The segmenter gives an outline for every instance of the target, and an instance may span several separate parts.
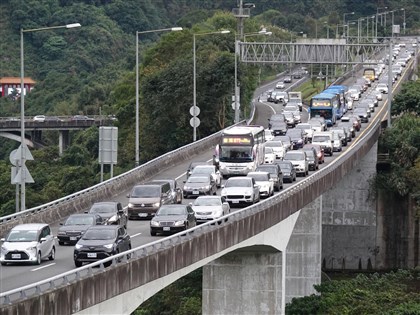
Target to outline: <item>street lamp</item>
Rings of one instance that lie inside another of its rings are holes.
[[[139,166],[139,45],[138,36],[139,34],[152,33],[162,32],[169,31],[181,31],[183,27],[171,27],[173,28],[168,28],[152,30],[144,31],[136,31],[136,116],[135,137],[136,135],[135,144],[135,166]]]
[[[375,37],[377,40],[378,24],[378,16],[379,10],[384,9],[386,10],[388,7],[384,6],[386,7],[377,7],[376,16],[376,22]],[[382,25],[382,14],[381,16],[381,27]]]
[[[346,20],[345,22],[346,16],[347,15],[353,15],[356,13],[354,12],[350,12],[348,13],[344,13],[343,16],[343,25],[346,25]],[[346,35],[344,32],[344,37],[346,37]],[[345,33],[345,28],[344,31]]]
[[[239,42],[240,42],[237,38],[238,33],[236,36],[235,34],[235,59],[234,80],[234,123],[238,123],[240,119],[239,103],[240,91],[238,84],[238,62],[239,46]],[[244,37],[244,42],[246,42],[246,36],[263,35],[269,36],[272,35],[272,32],[267,32],[265,28],[263,30],[254,33],[240,34],[238,35]]]
[[[401,8],[401,11],[403,11],[403,32],[405,36],[406,33],[406,21],[405,8]]]
[[[196,36],[215,34],[226,34],[231,32],[228,30],[223,30],[221,31],[212,32],[198,33],[194,33],[193,36],[193,115],[194,113],[193,118],[197,117],[196,116],[196,114],[198,110],[196,102]],[[197,134],[196,130],[197,126],[197,121],[194,118],[193,124],[193,141],[194,143],[197,139]]]
[[[19,165],[20,171],[21,198],[21,211],[25,210],[26,206],[25,199],[26,201],[25,193],[26,170],[25,163],[27,147],[25,141],[25,133],[24,108],[25,110],[24,101],[25,96],[24,75],[24,49],[23,34],[25,33],[41,31],[54,29],[65,28],[76,28],[82,26],[78,23],[69,24],[58,26],[45,27],[32,29],[20,29],[20,47],[21,69],[21,92],[20,90],[21,98],[21,134],[20,161]]]
[[[365,20],[364,18],[360,18],[357,20],[358,24],[358,38],[357,42],[360,43],[361,29],[361,22]]]

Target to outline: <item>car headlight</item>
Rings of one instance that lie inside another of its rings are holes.
[[[108,223],[112,223],[117,221],[118,220],[118,216],[116,215],[115,215],[111,217],[107,220]]]
[[[66,232],[64,231],[58,231],[57,235],[66,235]]]
[[[174,226],[180,226],[184,225],[184,221],[180,220],[179,221],[175,221],[174,224]]]
[[[153,226],[157,227],[160,226],[159,222],[157,221],[151,220],[150,225]]]
[[[75,247],[75,249],[79,249],[83,248],[83,245],[79,244],[76,244]]]
[[[7,251],[7,247],[2,245],[1,248],[2,251]]]
[[[301,143],[304,141],[301,139],[300,139],[296,142]]]
[[[35,246],[31,246],[26,249],[28,251],[36,251],[37,249],[37,247]]]
[[[115,244],[106,244],[108,245],[104,245],[102,246],[108,249],[112,249],[114,245]]]
[[[246,167],[251,170],[253,169],[253,164],[250,164]]]
[[[212,187],[209,185],[207,185],[203,187],[204,190],[208,190]]]
[[[153,207],[160,207],[161,203],[160,205],[160,202],[157,202],[153,204]]]
[[[128,203],[128,208],[133,208],[134,206],[134,204],[132,203]]]

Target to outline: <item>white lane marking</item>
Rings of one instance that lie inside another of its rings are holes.
[[[187,174],[187,172],[185,172],[181,174],[174,179],[177,180],[178,180]],[[213,161],[213,159],[210,159],[206,161],[207,163]]]
[[[143,233],[136,233],[136,234],[129,236],[132,238],[136,237],[142,234]]]
[[[32,271],[37,271],[45,268],[50,267],[56,264],[57,263],[51,263],[51,264],[36,268],[31,270]]]

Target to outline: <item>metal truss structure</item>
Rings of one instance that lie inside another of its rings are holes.
[[[245,63],[251,63],[258,64],[262,63],[277,64],[293,64],[297,63],[302,64],[361,64],[367,63],[372,64],[374,60],[385,57],[391,46],[389,43],[364,43],[350,44],[343,40],[315,40],[310,41],[291,43],[248,42],[239,42],[240,56],[240,60]]]

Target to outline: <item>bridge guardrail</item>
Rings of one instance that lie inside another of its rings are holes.
[[[177,162],[181,159],[188,159],[197,154],[215,145],[222,131],[219,132],[174,150],[156,158],[127,172],[83,190],[56,200],[43,205],[9,215],[0,218],[0,235],[4,235],[13,227],[18,224],[39,222],[54,223],[75,212],[80,212],[88,207],[93,203],[104,199],[104,197],[111,198],[118,194],[130,189],[135,184],[146,180],[157,173],[161,169],[169,167]],[[237,124],[242,124],[246,121],[242,121]]]
[[[157,254],[161,252],[167,255],[177,253],[177,247],[183,248],[187,247],[192,251],[190,261],[183,263],[188,264],[198,261],[206,255],[210,255],[232,246],[231,242],[238,242],[259,233],[281,221],[305,206],[317,197],[329,189],[357,164],[360,159],[369,151],[379,136],[381,117],[377,116],[374,124],[362,138],[355,144],[353,149],[322,169],[304,179],[296,185],[286,189],[281,193],[268,198],[254,205],[231,213],[218,220],[220,224],[208,222],[160,240],[141,246],[94,263],[89,264],[42,281],[0,294],[0,303],[2,307],[23,303],[32,297],[47,294],[53,290],[76,285],[76,281],[89,276],[92,283],[92,277],[100,277],[104,270],[112,272],[113,268],[105,269],[105,264],[111,262],[112,265],[134,264],[138,261]],[[157,272],[146,272],[145,268],[141,268],[145,275],[138,275],[143,285],[161,276]],[[199,250],[192,246],[187,246],[195,237],[207,239],[205,249]],[[235,237],[216,238],[222,240],[210,245],[215,239],[214,233],[219,232],[226,236],[226,233],[234,233]],[[170,269],[170,273],[184,267],[178,262],[175,266],[171,265],[165,267]],[[69,298],[68,305],[74,308],[76,303]],[[113,297],[124,292],[112,292]],[[169,260],[166,264],[170,264]]]

